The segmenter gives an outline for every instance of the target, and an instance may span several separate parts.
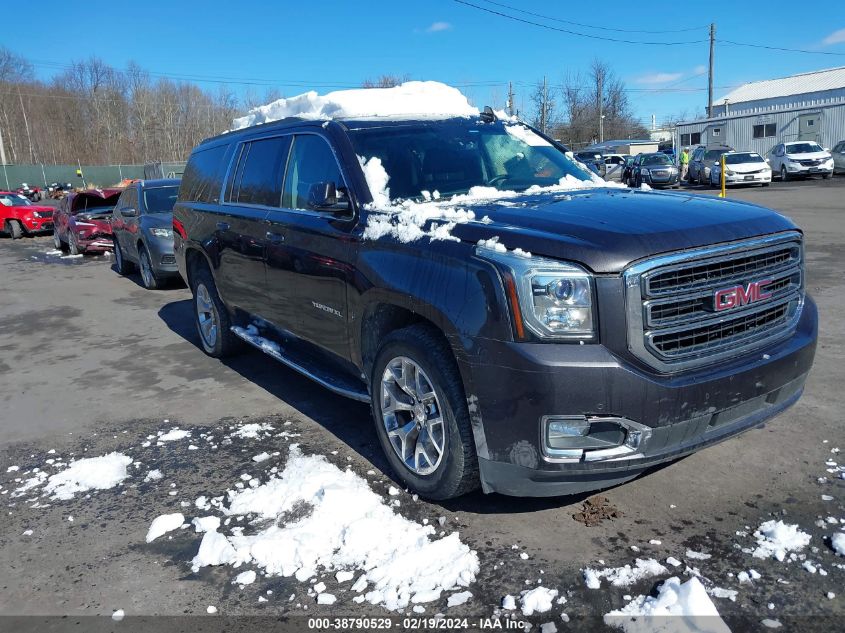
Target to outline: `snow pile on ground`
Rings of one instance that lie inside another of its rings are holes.
[[[180,429],[177,427],[175,427],[169,431],[165,433],[160,432],[158,437],[158,441],[163,442],[177,441],[191,436],[190,431]]]
[[[638,596],[621,609],[612,611],[603,617],[606,624],[622,629],[627,633],[679,633],[685,631],[705,633],[730,633],[729,629],[720,616],[717,609],[709,597],[700,581],[694,577],[684,583],[677,577],[670,577],[659,587],[657,596]]]
[[[754,533],[758,546],[751,554],[757,558],[768,558],[772,557],[782,562],[786,557],[787,553],[800,551],[810,543],[811,536],[800,530],[797,524],[788,525],[779,520],[770,520],[762,524]]]
[[[274,430],[274,427],[268,423],[248,423],[240,426],[231,436],[243,439],[257,439],[262,433],[266,433]]]
[[[628,565],[617,568],[609,568],[601,570],[586,567],[583,571],[586,586],[591,589],[600,589],[602,577],[606,579],[615,587],[628,586],[642,579],[668,573],[668,569],[653,559],[636,559],[634,566]]]
[[[470,105],[466,97],[457,89],[439,82],[429,81],[410,81],[394,87],[388,88],[342,90],[319,95],[314,90],[292,97],[279,99],[271,103],[254,108],[245,116],[234,119],[232,129],[240,129],[289,117],[297,117],[313,120],[328,120],[336,118],[372,117],[437,118],[478,116],[478,109]]]
[[[196,569],[208,565],[231,564],[254,564],[270,575],[294,576],[303,582],[321,571],[356,570],[361,571],[352,589],[359,593],[369,589],[363,597],[371,604],[381,604],[394,611],[411,604],[438,600],[442,592],[471,585],[479,569],[478,555],[461,542],[456,532],[434,541],[435,527],[416,523],[396,514],[362,479],[350,470],[342,471],[319,456],[304,456],[296,445],[291,445],[285,469],[261,486],[228,492],[228,508],[222,508],[226,515],[253,516],[253,524],[270,525],[248,536],[237,528],[230,537],[213,530],[205,533],[192,566]]]
[[[146,542],[149,543],[168,532],[179,529],[184,522],[184,516],[180,513],[173,513],[159,516],[152,523],[149,528],[146,538]]]
[[[832,535],[831,539],[831,543],[832,547],[837,554],[841,556],[845,556],[845,533],[840,532]]]
[[[544,613],[551,610],[553,601],[558,595],[558,591],[541,586],[539,586],[531,590],[524,592],[521,598],[521,608],[522,612],[525,616],[529,616],[535,613]]]
[[[100,457],[81,459],[71,462],[65,470],[50,476],[44,488],[45,493],[51,494],[53,499],[69,500],[78,492],[109,489],[117,485],[129,476],[126,469],[133,459],[123,454],[114,452]]]

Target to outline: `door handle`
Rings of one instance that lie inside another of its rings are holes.
[[[217,222],[216,226],[218,230],[223,231],[228,231],[230,228],[230,224],[226,222]]]
[[[282,234],[273,232],[266,232],[265,237],[267,240],[273,243],[279,243],[284,241],[286,237]]]

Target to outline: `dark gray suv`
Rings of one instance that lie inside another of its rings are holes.
[[[178,277],[173,247],[172,213],[179,189],[180,179],[159,179],[133,182],[121,195],[113,212],[112,225],[116,269],[122,276],[132,272],[136,266],[140,268],[142,283],[147,289],[158,289],[169,278]]]
[[[688,171],[688,180],[689,184],[696,183],[704,185],[709,185],[710,180],[710,168],[723,156],[721,155],[735,150],[732,147],[724,145],[708,145],[697,147],[691,156]]]

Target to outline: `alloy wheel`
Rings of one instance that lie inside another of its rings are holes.
[[[200,283],[197,287],[196,292],[196,311],[199,328],[203,341],[208,348],[214,348],[217,340],[218,326],[218,321],[217,316],[210,293],[204,284]]]
[[[119,243],[115,237],[114,242],[114,251],[116,264],[118,271],[123,271],[123,258],[121,249]]]
[[[150,289],[154,284],[154,278],[148,253],[142,249],[140,259],[140,265],[142,278],[145,286]]]
[[[386,365],[381,382],[381,415],[388,439],[396,454],[408,469],[418,475],[427,475],[433,473],[443,460],[445,449],[445,425],[442,408],[431,381],[419,365],[409,358],[402,356],[393,359]]]

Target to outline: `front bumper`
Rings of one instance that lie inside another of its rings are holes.
[[[113,240],[111,235],[107,234],[98,233],[93,235],[87,235],[84,237],[77,235],[78,242],[80,249],[86,252],[104,252],[113,250]]]
[[[145,245],[148,250],[153,268],[157,276],[178,276],[179,273],[174,252],[174,245],[173,238],[159,237],[150,235],[146,237]]]
[[[730,175],[726,176],[725,183],[727,185],[758,184],[771,182],[771,171],[764,174],[740,174],[738,173],[732,176]]]
[[[814,358],[817,335],[817,309],[808,296],[794,336],[730,362],[674,375],[661,375],[649,372],[617,356],[602,345],[565,346],[564,352],[559,345],[505,343],[479,340],[473,358],[463,368],[470,378],[467,392],[473,413],[483,490],[521,496],[549,496],[573,494],[606,488],[632,479],[654,465],[670,461],[753,428],[785,410],[799,398]],[[615,416],[649,427],[652,431],[635,454],[612,459],[592,461],[561,461],[544,455],[541,419],[551,415]]]
[[[53,222],[52,218],[28,218],[22,220],[22,222],[24,229],[27,233],[35,233],[51,231],[53,228]]]
[[[642,180],[652,187],[669,187],[679,185],[679,173],[677,172],[664,176],[656,176],[652,174],[648,176],[643,176]]]
[[[831,175],[835,169],[831,166],[826,166],[822,165],[816,166],[811,166],[797,165],[793,163],[786,163],[787,173],[792,176],[826,175]]]

